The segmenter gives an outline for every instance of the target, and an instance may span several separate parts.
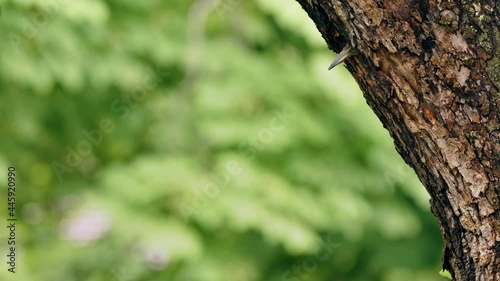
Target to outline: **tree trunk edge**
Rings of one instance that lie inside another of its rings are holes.
[[[297,0],[316,25],[330,49],[339,52],[346,43],[353,46],[358,54],[346,61],[346,66],[359,84],[368,103],[393,138],[397,150],[406,162],[413,168],[431,196],[431,210],[438,219],[443,238],[443,268],[450,271],[455,280],[500,280],[500,102],[500,4],[492,0],[476,3],[471,0],[456,1],[362,0]]]

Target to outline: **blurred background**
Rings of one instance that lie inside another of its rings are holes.
[[[410,168],[400,159],[389,136],[364,101],[358,86],[343,66],[326,71],[335,54],[328,50],[311,20],[294,0],[199,0],[107,0],[68,1],[0,0],[1,11],[0,24],[0,103],[2,118],[0,125],[0,176],[4,199],[8,166],[17,167],[17,198],[17,274],[8,273],[3,261],[0,280],[43,281],[137,281],[141,280],[214,281],[398,280],[445,280],[440,274],[441,240],[437,223],[429,210],[427,194]],[[2,226],[0,250],[5,260],[7,232]],[[3,199],[0,215],[5,222],[7,205]]]

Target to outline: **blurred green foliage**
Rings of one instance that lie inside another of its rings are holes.
[[[439,274],[441,245],[437,224],[429,211],[427,195],[410,168],[405,165],[395,151],[391,139],[365,103],[356,84],[341,66],[328,73],[326,69],[332,57],[311,21],[294,0],[256,1],[107,0],[67,1],[3,0],[0,31],[1,135],[0,165],[4,184],[8,166],[14,165],[18,172],[18,271],[15,280],[91,280],[183,280],[187,281],[304,280],[444,280]],[[10,281],[13,275],[2,268],[0,279]],[[6,252],[5,234],[0,248]]]

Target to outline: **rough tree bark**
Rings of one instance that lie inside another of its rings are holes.
[[[346,60],[347,68],[358,82],[368,103],[390,133],[397,149],[404,159],[415,171],[431,196],[431,210],[438,219],[444,239],[443,268],[450,271],[455,280],[500,280],[500,51],[500,1],[490,0],[297,0],[313,20],[330,48],[339,52],[346,43],[353,46],[358,54]]]

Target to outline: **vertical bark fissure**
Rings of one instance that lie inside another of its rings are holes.
[[[431,208],[441,227],[444,242],[443,267],[451,271],[456,280],[500,280],[500,208],[499,204],[500,176],[500,110],[498,104],[500,100],[500,5],[491,0],[478,3],[471,0],[454,1],[366,0],[297,0],[315,22],[329,47],[337,52],[347,43],[355,47],[358,54],[347,60],[346,66],[360,85],[367,102],[394,139],[396,149],[415,171],[431,196]]]

